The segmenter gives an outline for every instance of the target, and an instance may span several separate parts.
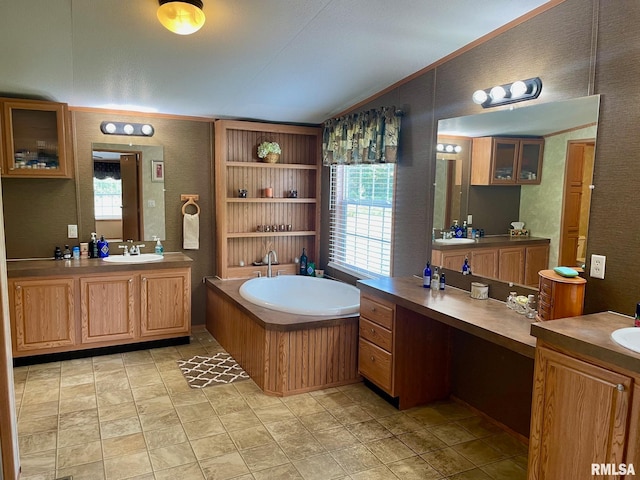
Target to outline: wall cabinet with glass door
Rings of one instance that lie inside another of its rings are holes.
[[[2,176],[28,178],[72,178],[71,139],[67,104],[53,102],[12,99],[0,99],[2,110],[1,120],[4,148],[0,155],[2,159]]]
[[[217,275],[221,278],[242,278],[266,274],[267,266],[262,260],[268,251],[275,250],[278,264],[271,269],[273,273],[297,274],[298,266],[293,259],[299,257],[305,247],[309,261],[319,262],[320,188],[320,152],[321,132],[320,128],[224,120],[217,120],[215,124],[216,227]],[[257,157],[257,146],[264,141],[279,142],[282,152],[278,163],[266,163]]]
[[[473,139],[471,165],[471,185],[504,185],[527,184],[540,184],[542,171],[544,139],[540,138],[515,138],[482,137]]]

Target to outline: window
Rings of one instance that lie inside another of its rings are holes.
[[[331,165],[330,217],[330,240],[329,257],[330,265],[350,272],[360,277],[391,276],[392,227],[395,174],[395,163],[382,164]]]
[[[94,177],[94,198],[95,220],[116,220],[122,218],[122,183],[121,179],[106,178],[100,179]]]

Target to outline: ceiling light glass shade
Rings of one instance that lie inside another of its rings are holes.
[[[170,0],[159,0],[160,5],[157,12],[158,19],[163,26],[172,32],[182,35],[188,35],[194,33],[200,29],[205,22],[205,16],[202,10],[204,3],[200,0],[186,0],[182,1]]]
[[[480,105],[484,103],[488,98],[487,93],[483,90],[478,90],[473,93],[472,98],[473,102]]]
[[[104,128],[105,128],[106,133],[112,134],[116,132],[116,128],[115,124],[111,123],[107,123]]]
[[[492,101],[499,101],[505,98],[506,94],[506,93],[505,89],[501,86],[496,86],[491,89],[489,96],[491,97]]]
[[[454,151],[454,146],[452,145],[447,145],[445,148],[446,152],[451,153]]]
[[[143,126],[142,124],[141,131],[142,133],[147,136],[151,136],[153,134],[154,130],[152,126],[148,124],[144,124]]]
[[[128,124],[126,124],[125,126],[124,124],[123,130],[125,134],[130,135],[134,133],[134,128],[132,125]]]
[[[523,95],[528,92],[528,87],[525,82],[521,81],[517,81],[512,84],[510,88],[511,96],[513,98],[517,98]]]
[[[460,153],[462,151],[462,147],[460,145],[456,145],[454,148],[454,150],[456,153]]]
[[[437,145],[437,151],[441,151],[440,152],[444,151],[444,145],[440,143],[438,144]]]

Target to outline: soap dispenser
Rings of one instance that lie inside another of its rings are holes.
[[[100,239],[97,243],[98,247],[98,254],[100,258],[105,258],[109,256],[109,245],[107,241],[104,237],[105,236],[101,235]]]
[[[88,244],[88,250],[89,258],[98,258],[99,256],[98,252],[97,239],[97,234],[93,231],[91,234],[91,239],[89,243]]]
[[[162,255],[164,254],[164,249],[163,245],[162,245],[159,237],[158,236],[154,236],[154,238],[156,241],[155,250],[155,254]]]

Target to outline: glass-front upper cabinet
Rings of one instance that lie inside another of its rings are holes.
[[[46,177],[71,178],[71,173],[68,144],[69,140],[67,128],[67,104],[41,101],[3,99],[2,104],[2,122],[4,137],[4,146],[2,168],[2,176],[27,178]]]
[[[504,185],[527,184],[539,184],[541,180],[544,139],[538,138],[479,137],[473,139],[472,146],[471,171],[471,185]]]
[[[524,139],[520,141],[520,152],[518,158],[518,172],[517,183],[522,184],[540,184],[542,169],[542,160],[544,139]]]

